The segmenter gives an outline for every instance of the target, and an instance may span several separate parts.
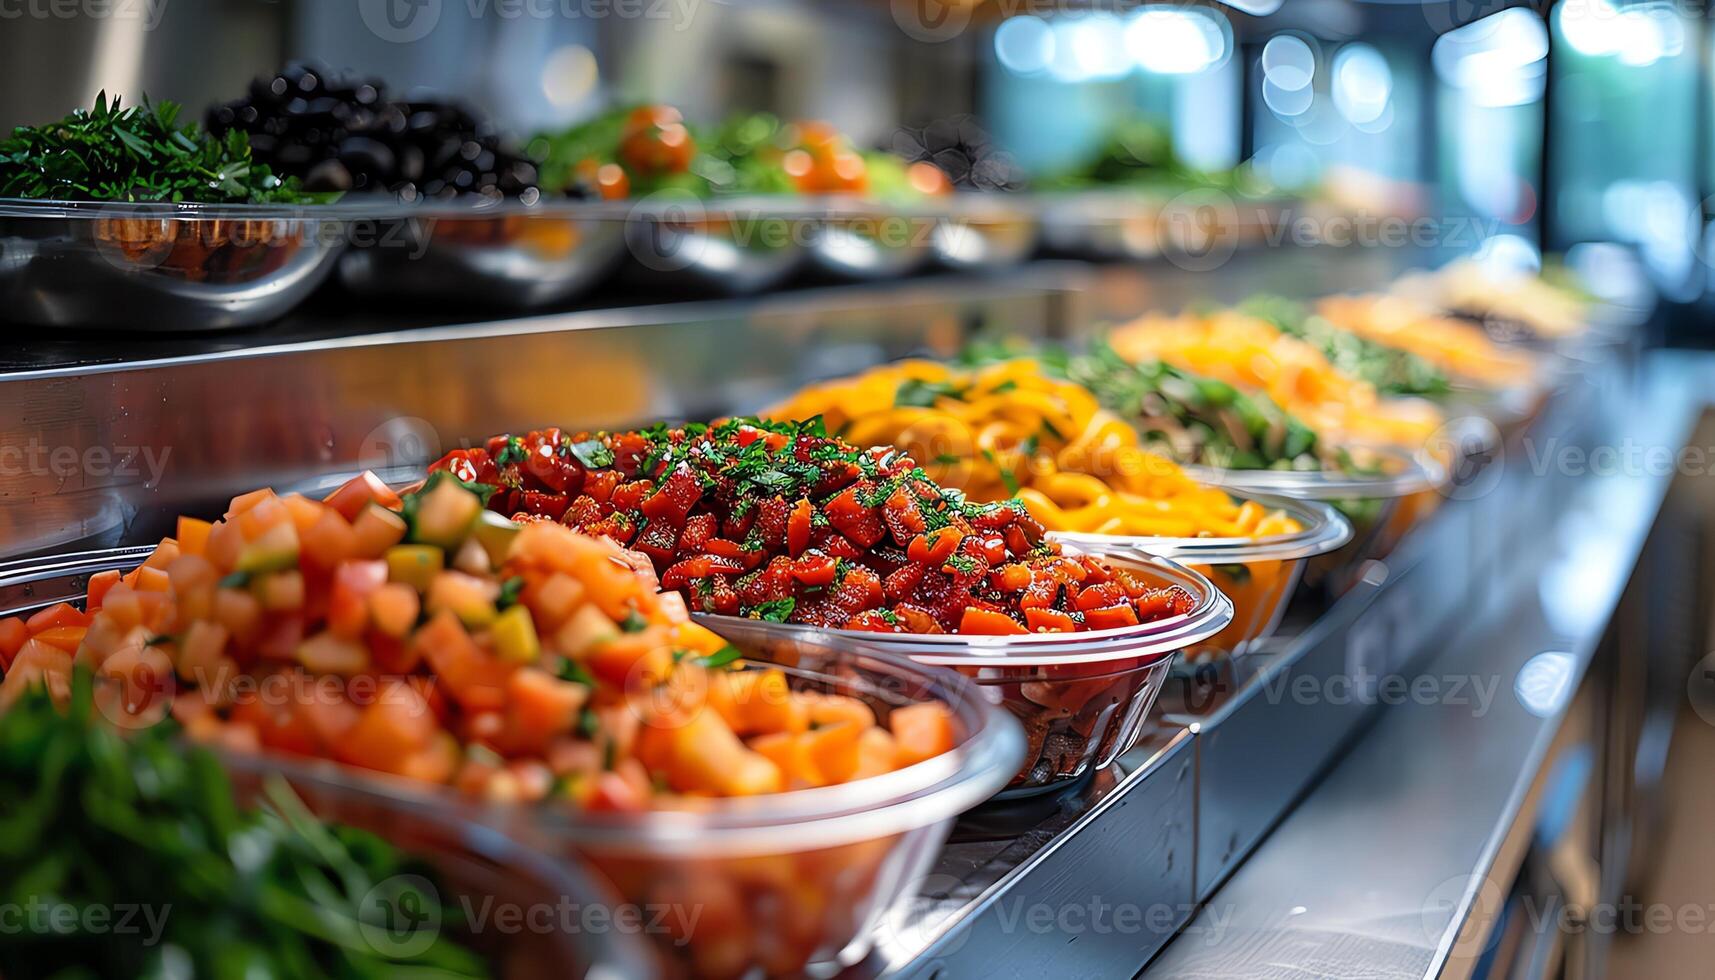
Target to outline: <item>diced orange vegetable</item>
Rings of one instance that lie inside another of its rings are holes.
[[[639,757],[645,757],[645,744],[657,743],[656,756],[664,760],[669,785],[677,791],[728,796],[745,796],[779,791],[784,783],[781,771],[771,760],[748,748],[726,726],[717,713],[710,711],[696,711],[682,724],[674,726],[645,725],[640,736]]]
[[[180,556],[180,549],[177,541],[169,537],[161,540],[155,549],[143,563],[143,567],[164,569]]]
[[[375,627],[390,637],[403,639],[416,623],[420,610],[420,598],[416,590],[406,584],[389,582],[384,584],[368,596],[369,615]]]
[[[32,639],[24,643],[12,661],[0,686],[0,710],[6,709],[34,685],[45,685],[56,701],[64,702],[69,696],[72,655],[65,651]]]
[[[875,714],[868,705],[854,697],[810,691],[800,692],[797,698],[807,705],[809,718],[813,726],[824,726],[847,722],[860,731],[875,724]]]
[[[27,627],[32,635],[54,627],[69,626],[88,626],[90,621],[89,615],[68,603],[60,603],[34,613],[27,621]]]
[[[370,625],[369,597],[387,583],[388,570],[385,562],[378,560],[365,561],[343,561],[335,570],[327,608],[328,629],[337,635],[351,639],[360,638]]]
[[[373,703],[363,707],[357,721],[335,748],[339,756],[346,763],[380,771],[401,774],[417,753],[428,747],[437,730],[435,717],[426,700],[409,684],[397,682],[381,687]]]
[[[167,593],[171,588],[171,580],[166,571],[162,568],[145,565],[137,570],[138,576],[134,584],[135,589],[143,592]]]
[[[1072,632],[1076,630],[1076,623],[1069,614],[1048,608],[1031,607],[1024,610],[1026,621],[1031,632]]]
[[[1028,633],[1026,629],[1004,613],[968,606],[963,613],[959,628],[960,633],[979,635],[1007,635]]]
[[[302,559],[320,568],[333,568],[341,562],[354,557],[359,557],[360,543],[358,535],[345,518],[330,508],[313,505],[319,509],[315,521],[306,528],[300,528],[301,555]]]
[[[508,681],[507,692],[506,723],[501,738],[503,750],[511,754],[540,754],[545,752],[554,738],[572,730],[589,694],[588,689],[578,684],[561,680],[540,669],[524,668],[514,672]]]
[[[120,581],[121,574],[118,570],[110,569],[90,575],[85,605],[85,610],[92,614],[99,610],[107,592]]]
[[[805,741],[807,754],[826,783],[842,783],[851,779],[859,764],[859,742],[863,729],[848,720],[812,729],[800,737]]]
[[[212,526],[209,522],[186,516],[180,516],[177,521],[176,534],[181,554],[201,556],[205,555]]]
[[[926,760],[951,750],[954,744],[954,724],[948,709],[940,703],[921,703],[896,708],[891,712],[889,722],[898,753],[898,763],[902,767]]]
[[[33,637],[36,641],[50,645],[70,653],[75,653],[88,631],[88,627],[72,626],[56,626],[36,633]]]
[[[850,779],[855,780],[884,774],[893,770],[898,764],[898,751],[896,741],[890,732],[880,727],[871,727],[861,734],[858,745],[858,764]]]
[[[403,518],[397,514],[378,506],[370,506],[363,509],[352,522],[354,548],[353,557],[372,559],[382,557],[388,549],[398,544],[403,538],[407,529]]]
[[[17,654],[29,637],[29,630],[24,621],[16,617],[0,618],[0,669],[9,668]]]
[[[233,497],[226,513],[228,519],[245,513],[264,501],[275,499],[275,495],[271,488],[264,488]]]
[[[770,759],[780,770],[787,783],[788,789],[817,787],[826,784],[822,774],[808,753],[808,744],[801,733],[793,733],[781,731],[755,737],[748,743],[752,750]]]
[[[371,471],[366,471],[347,482],[324,499],[324,503],[339,513],[348,521],[354,521],[370,503],[374,503],[390,510],[397,510],[401,505],[401,498]]]
[[[713,671],[708,680],[708,703],[737,735],[747,735],[784,732],[800,733],[809,729],[812,713],[808,703],[791,692],[785,675],[779,670]]]
[[[449,695],[469,711],[500,710],[505,706],[507,681],[515,668],[480,649],[451,612],[443,612],[435,616],[415,634],[413,642],[445,687]]]

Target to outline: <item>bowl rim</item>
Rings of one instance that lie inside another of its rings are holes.
[[[1284,561],[1315,557],[1335,550],[1352,539],[1352,524],[1328,502],[1253,491],[1236,491],[1230,496],[1287,513],[1301,524],[1301,530],[1283,535],[1236,537],[1178,537],[1135,535],[1108,535],[1079,532],[1050,531],[1048,536],[1077,548],[1099,552],[1136,550],[1188,564],[1241,564],[1258,561]]]
[[[1204,576],[1172,559],[1142,553],[1100,553],[1071,548],[1071,553],[1092,553],[1107,562],[1183,587],[1198,599],[1191,612],[1133,626],[1088,632],[997,635],[883,633],[846,629],[831,629],[698,613],[693,617],[719,634],[762,640],[771,634],[800,642],[837,644],[907,656],[924,665],[969,667],[1040,666],[1076,666],[1120,660],[1140,660],[1139,668],[1171,657],[1183,648],[1212,637],[1229,625],[1235,612],[1232,602]]]
[[[1365,446],[1401,464],[1395,473],[1369,475],[1323,470],[1231,469],[1199,463],[1180,463],[1185,472],[1200,483],[1233,491],[1269,494],[1319,501],[1333,501],[1356,498],[1397,498],[1440,488],[1447,480],[1447,468],[1425,451],[1409,452],[1395,447]]]

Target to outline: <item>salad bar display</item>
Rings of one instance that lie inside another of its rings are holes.
[[[313,62],[291,62],[197,112],[127,94],[0,137],[0,319],[24,329],[0,376],[0,529],[31,528],[0,559],[0,913],[45,896],[80,915],[121,902],[174,910],[149,941],[89,926],[0,932],[0,975],[837,978],[1137,973],[1246,860],[1377,714],[1328,690],[1409,679],[1433,646],[1513,595],[1514,551],[1557,535],[1559,475],[1523,474],[1530,439],[1578,441],[1625,405],[1613,392],[1636,325],[1552,256],[1540,269],[1416,252],[1365,265],[1331,252],[1257,248],[1259,227],[1296,207],[1259,165],[1194,167],[1163,125],[1124,114],[1082,152],[1029,174],[966,116],[871,145],[817,119],[636,101],[515,134],[464,102]],[[1097,886],[1170,915],[1116,939],[1024,934],[1002,900],[1059,906]],[[485,910],[566,906],[637,916],[639,927],[497,929]],[[1230,241],[1232,288],[1186,266],[1140,259]]]

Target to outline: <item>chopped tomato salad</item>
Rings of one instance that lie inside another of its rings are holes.
[[[479,448],[450,452],[430,468],[491,489],[488,507],[519,520],[550,520],[606,537],[649,557],[665,589],[679,591],[694,610],[822,627],[905,633],[1018,634],[1115,629],[1190,613],[1196,600],[1180,587],[1156,588],[1091,556],[1064,555],[1018,502],[977,504],[931,480],[910,456],[888,447],[860,449],[827,435],[819,419],[794,424],[739,420],[617,433],[571,434],[555,428],[495,437]]]
[[[188,519],[136,570],[92,576],[85,610],[64,603],[23,618],[0,619],[0,709],[37,683],[65,699],[75,663],[94,671],[104,711],[139,715],[170,710],[191,737],[243,749],[266,748],[455,787],[485,799],[527,801],[555,798],[593,809],[643,810],[677,797],[747,796],[832,784],[884,773],[948,751],[956,735],[946,706],[927,702],[882,712],[856,697],[793,688],[781,670],[748,664],[718,635],[690,621],[679,595],[657,591],[654,575],[612,541],[544,521],[520,526],[483,509],[479,492],[443,475],[402,499],[367,473],[322,501],[261,491],[236,498],[222,521]]]

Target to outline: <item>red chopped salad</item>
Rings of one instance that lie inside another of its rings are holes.
[[[452,451],[430,468],[492,489],[487,506],[517,520],[552,520],[613,539],[651,559],[664,589],[680,592],[695,611],[823,627],[906,633],[1016,634],[1106,630],[1188,614],[1196,602],[1182,587],[1155,587],[1092,556],[1064,554],[1017,502],[977,503],[934,483],[906,453],[887,447],[860,449],[828,435],[819,419],[793,423],[735,420],[615,433],[568,433],[556,428],[493,437],[484,447]]]

